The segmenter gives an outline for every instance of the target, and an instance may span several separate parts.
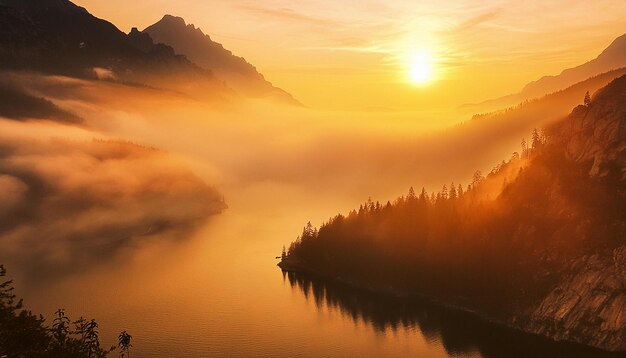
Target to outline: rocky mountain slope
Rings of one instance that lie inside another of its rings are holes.
[[[173,50],[162,47],[148,51],[141,51],[131,43],[126,35],[109,22],[95,17],[82,8],[67,0],[0,0],[0,65],[5,69],[25,69],[56,73],[88,75],[94,68],[110,69],[120,76],[133,72],[160,71],[166,70],[193,73],[200,75],[203,71],[182,56],[175,56]]]
[[[505,96],[500,98],[488,100],[477,104],[466,104],[461,108],[477,111],[490,111],[511,106],[520,102],[539,97],[561,90],[592,77],[618,69],[626,67],[626,33],[613,41],[598,57],[579,66],[562,71],[559,75],[551,76],[545,76],[538,80],[529,83],[518,93]],[[612,79],[619,77],[615,75]]]
[[[595,75],[626,66],[626,33],[616,39],[600,54],[596,58],[576,67],[564,70],[559,75],[553,76],[546,76],[525,86],[521,93],[523,97],[530,98],[535,97],[561,89]]]
[[[609,230],[617,234],[614,242],[607,246],[600,245],[581,257],[570,260],[563,272],[563,277],[536,307],[531,309],[528,322],[521,325],[526,330],[558,339],[584,342],[603,349],[626,351],[626,236],[626,223],[623,218],[609,223]],[[626,75],[598,92],[590,105],[576,107],[569,118],[551,128],[551,135],[556,137],[570,159],[581,164],[588,176],[614,189],[613,193],[622,204],[626,201]]]
[[[147,34],[157,43],[165,44],[172,47],[177,53],[185,56],[196,64],[205,69],[210,70],[218,77],[227,82],[229,86],[245,94],[260,97],[270,96],[284,99],[295,103],[291,95],[269,83],[257,69],[243,58],[235,55],[220,44],[214,41],[200,29],[191,24],[187,24],[183,18],[169,15],[165,15],[161,20],[142,31]]]

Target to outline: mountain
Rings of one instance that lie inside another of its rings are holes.
[[[617,68],[626,67],[626,33],[616,39],[596,58],[582,65],[569,69],[564,70],[562,73],[556,76],[546,76],[536,81],[530,83],[523,88],[521,94],[527,98],[535,97],[561,89],[588,78]]]
[[[78,124],[84,122],[81,118],[70,112],[59,107],[48,99],[34,96],[25,92],[13,85],[0,81],[0,117],[10,118],[16,120],[39,119],[46,119],[69,123]]]
[[[132,36],[128,36],[109,22],[95,17],[86,10],[67,0],[0,0],[0,67],[5,70],[29,70],[46,73],[91,78],[105,78],[125,82],[132,82],[167,88],[182,89],[184,84],[193,83],[203,89],[212,89],[227,93],[227,88],[208,71],[200,68],[183,56],[176,55],[173,49],[164,45],[138,46]]]
[[[503,161],[486,176],[477,171],[468,187],[451,185],[429,195],[424,189],[418,196],[412,188],[407,195],[385,204],[369,201],[347,215],[337,215],[317,229],[308,224],[278,265],[286,271],[316,275],[349,285],[399,297],[425,296],[444,305],[471,312],[487,320],[555,340],[574,342],[609,351],[626,352],[626,197],[626,75],[622,75],[595,94],[590,103],[578,106],[565,118],[546,127],[545,134],[535,131],[531,140],[508,161]]]
[[[545,76],[538,80],[528,84],[518,93],[487,101],[477,104],[472,104],[464,105],[461,107],[466,109],[491,110],[506,107],[527,100],[566,88],[576,83],[587,79],[591,77],[617,69],[626,67],[626,33],[616,39],[599,55],[594,59],[579,66],[562,71],[559,75],[551,76]]]
[[[593,94],[607,85],[616,78],[626,74],[626,67],[598,75],[561,90],[532,100],[528,100],[512,107],[492,112],[474,115],[471,120],[464,123],[457,128],[466,136],[476,138],[482,138],[483,143],[488,141],[492,144],[502,143],[502,147],[519,141],[521,136],[526,135],[536,128],[545,126],[568,115],[571,109],[582,102],[586,92]]]
[[[220,44],[214,41],[200,29],[191,24],[186,24],[184,18],[165,15],[161,20],[145,29],[143,33],[148,34],[155,42],[165,44],[172,47],[177,54],[183,55],[202,68],[212,71],[219,78],[223,79],[227,84],[243,94],[259,97],[278,97],[296,103],[292,96],[268,82],[258,70],[243,58],[236,56]]]

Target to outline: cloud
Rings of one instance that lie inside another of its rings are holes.
[[[224,207],[220,194],[166,153],[125,142],[99,141],[42,140],[26,137],[16,138],[0,133],[0,262],[25,266],[33,273],[43,270],[51,272],[81,268],[112,256],[124,249],[160,238],[183,239],[209,217],[222,211]],[[26,133],[32,124],[24,123],[23,129]]]
[[[472,17],[462,22],[455,28],[451,32],[456,33],[468,30],[476,27],[497,17],[502,11],[502,9],[497,9],[495,10],[491,10]]]
[[[335,21],[328,19],[321,18],[305,15],[288,8],[277,8],[279,9],[261,7],[249,5],[240,5],[238,8],[253,14],[265,17],[270,17],[274,19],[287,20],[296,23],[304,23],[316,26],[327,26],[338,25]]]

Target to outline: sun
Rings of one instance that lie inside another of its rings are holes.
[[[409,78],[412,83],[418,85],[424,85],[429,83],[433,80],[434,76],[434,64],[433,57],[430,52],[423,50],[419,50],[421,51],[416,51],[411,54],[408,61]]]

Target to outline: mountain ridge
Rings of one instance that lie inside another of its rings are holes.
[[[219,78],[223,80],[237,91],[253,97],[275,97],[293,104],[301,105],[291,94],[273,85],[251,64],[245,58],[235,55],[221,44],[213,41],[211,37],[193,24],[189,24],[181,17],[165,14],[161,20],[149,26],[141,32],[149,35],[157,43],[161,43],[172,47],[177,54],[183,55],[202,68],[210,70]]]
[[[153,40],[150,34],[134,28],[128,35],[108,21],[95,17],[85,9],[68,0],[0,0],[0,67],[9,70],[23,70],[81,78],[114,80],[123,83],[133,83],[171,90],[211,101],[227,101],[242,95],[246,98],[266,97],[276,98],[288,103],[300,105],[290,94],[272,85],[251,65],[241,58],[235,56],[221,45],[213,42],[199,28],[189,27],[195,37],[213,43],[227,63],[237,65],[243,85],[236,89],[238,82],[216,76],[213,68],[201,66],[163,42]],[[165,20],[187,28],[182,18],[166,16]]]
[[[488,111],[510,106],[517,103],[539,97],[563,89],[600,74],[609,72],[616,69],[626,67],[626,33],[614,39],[597,57],[582,64],[571,68],[565,69],[556,75],[546,75],[537,80],[527,83],[519,92],[512,94],[476,103],[472,103],[461,105],[460,108],[465,109],[478,109],[482,111]]]

